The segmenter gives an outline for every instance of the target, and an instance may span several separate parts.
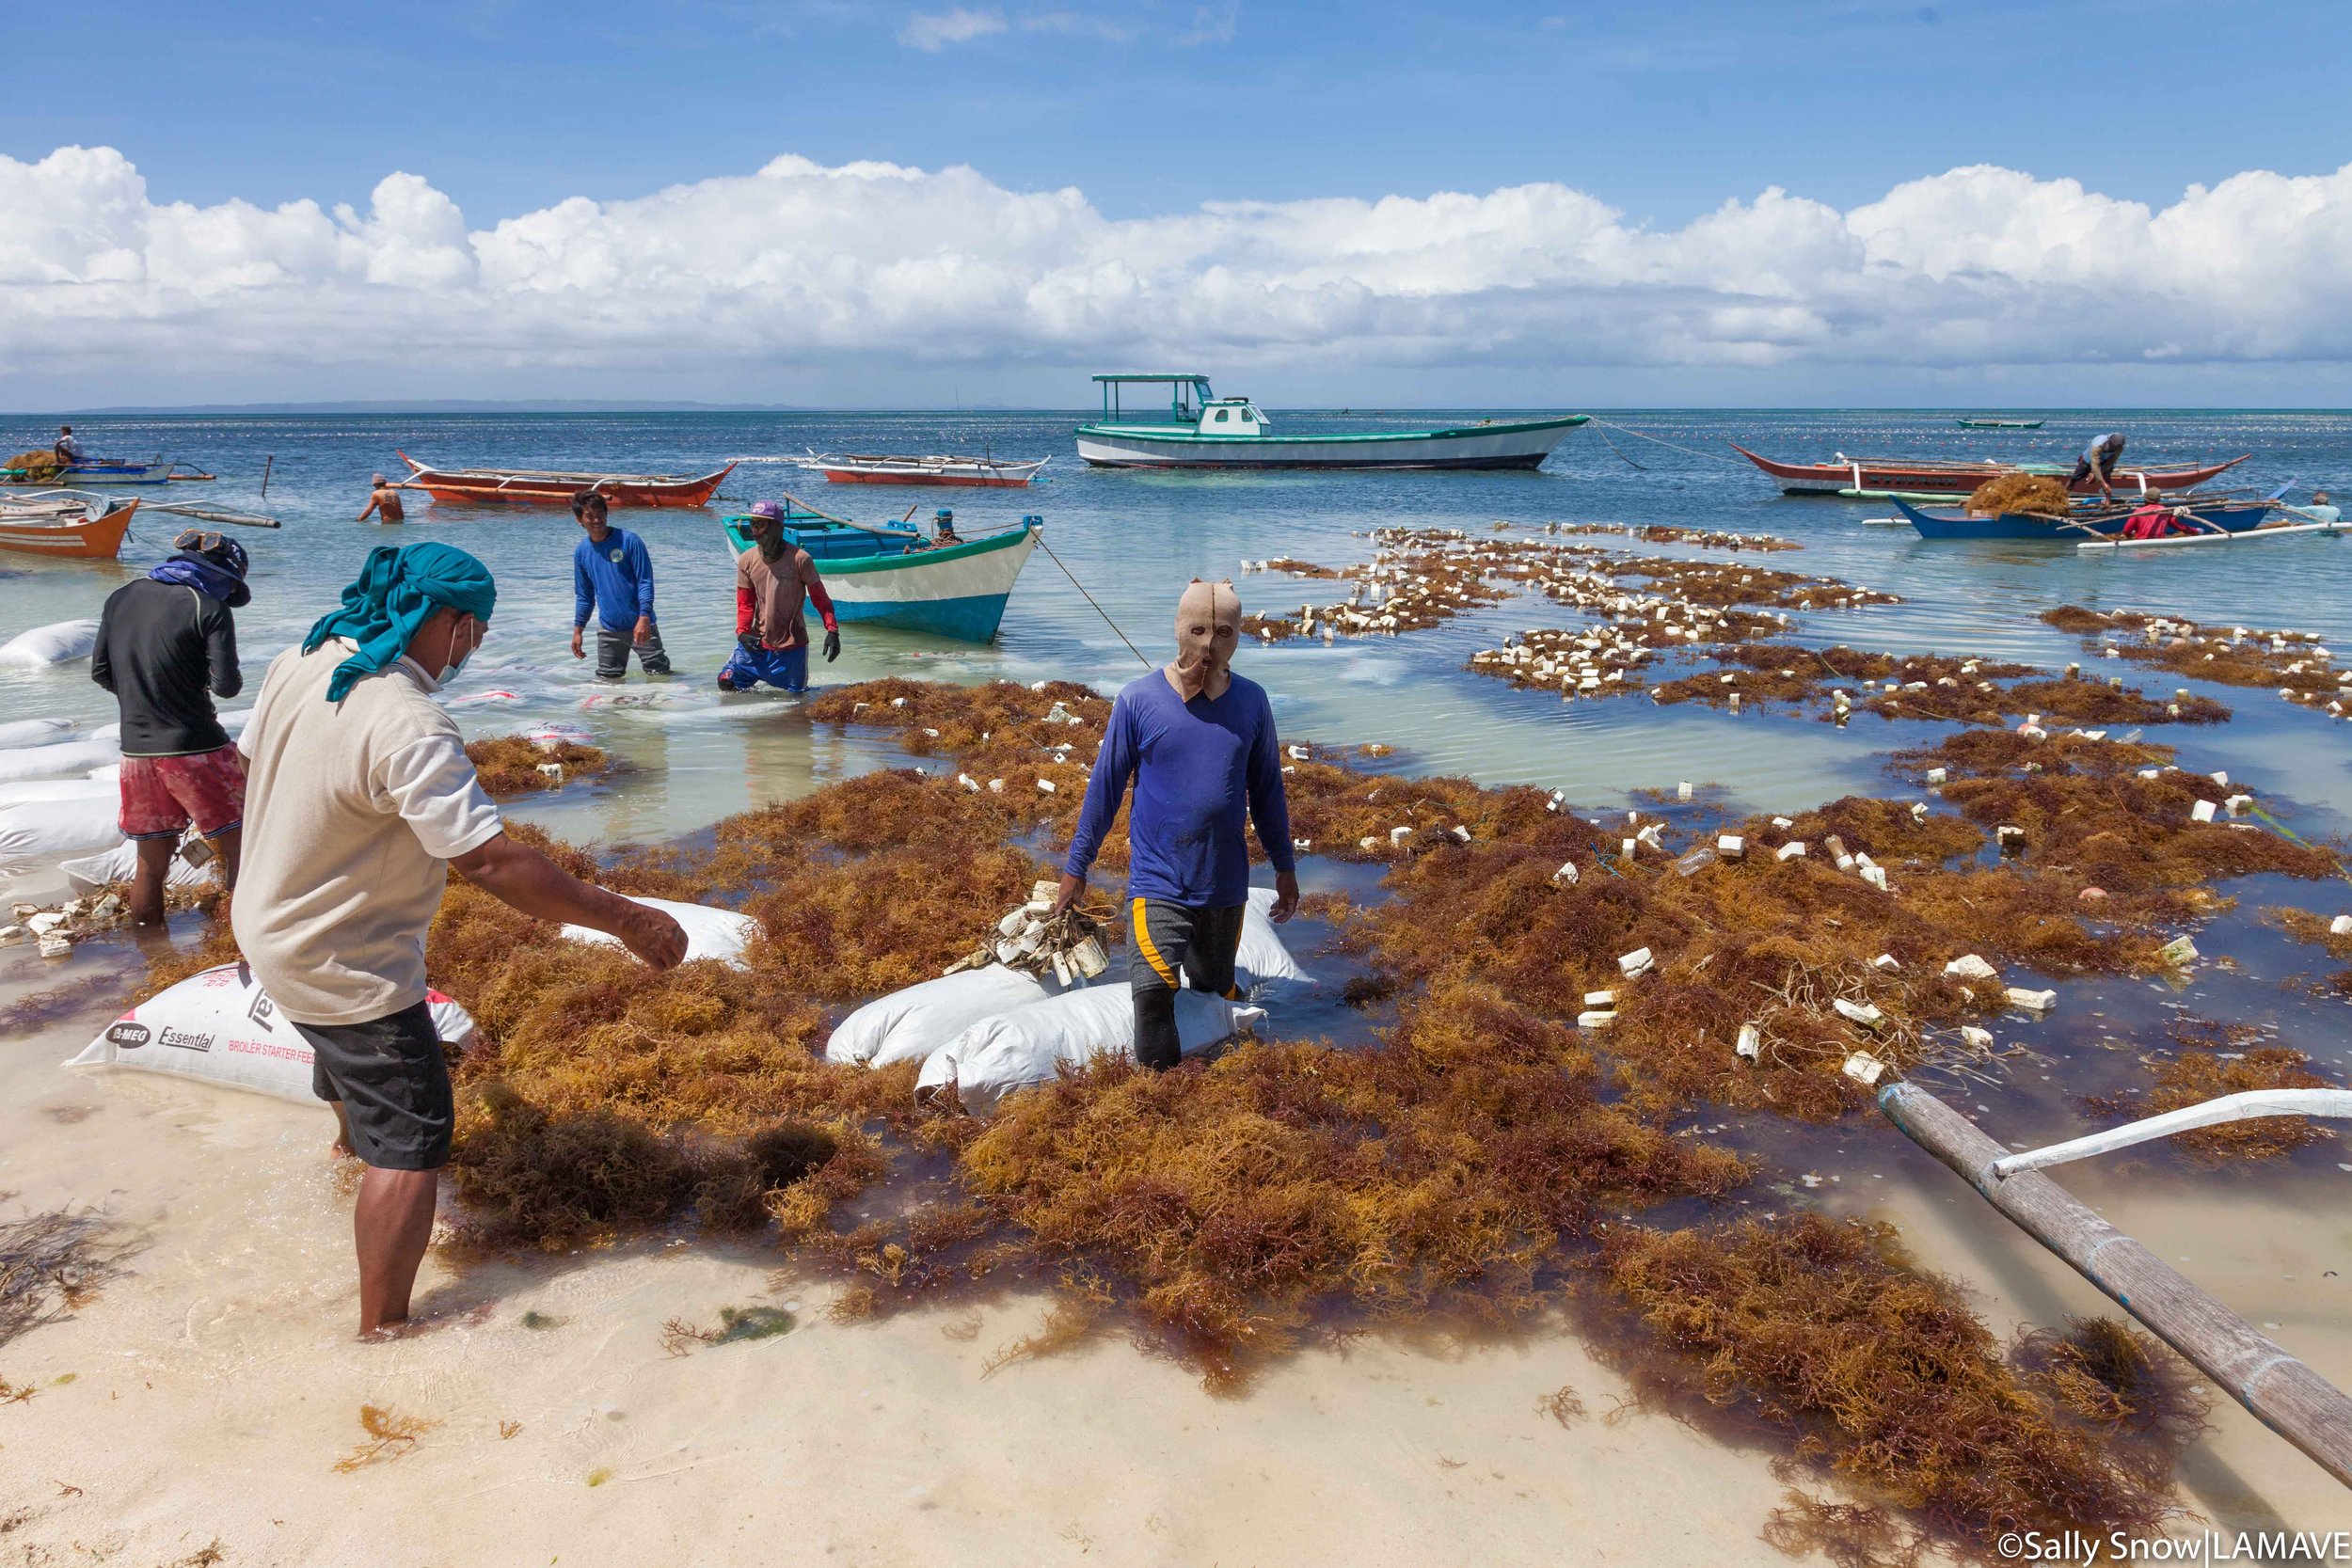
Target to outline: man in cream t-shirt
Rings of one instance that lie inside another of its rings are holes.
[[[247,760],[244,863],[233,900],[232,924],[244,958],[278,1008],[315,1050],[314,1091],[336,1106],[344,1148],[367,1164],[355,1210],[362,1338],[391,1333],[407,1320],[411,1289],[429,1240],[440,1170],[448,1160],[454,1108],[445,1059],[427,1009],[424,943],[451,867],[526,915],[605,930],[655,968],[671,968],[684,956],[685,935],[670,916],[572,878],[540,852],[506,837],[496,807],[481,787],[453,721],[432,697],[484,640],[496,598],[495,582],[478,559],[446,545],[377,547],[338,609],[271,663],[240,745]]]

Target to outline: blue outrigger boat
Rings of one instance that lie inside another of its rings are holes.
[[[787,539],[807,551],[818,565],[840,621],[926,632],[958,641],[986,642],[994,640],[1010,593],[1039,538],[1043,517],[1025,515],[1019,527],[945,546],[930,546],[921,532],[907,527],[868,525],[821,513],[786,494],[784,530]],[[752,546],[746,514],[725,518],[725,532],[738,554]]]
[[[1897,497],[1891,502],[1924,540],[2033,540],[2067,544],[2102,537],[2107,530],[2096,525],[2121,525],[2128,512],[2115,512],[2064,520],[2032,514],[2008,514],[1993,516],[1944,512],[1931,514]],[[2227,533],[2248,532],[2258,527],[2270,510],[2268,503],[2258,501],[2193,507],[2194,516]]]
[[[64,484],[96,485],[110,488],[131,485],[164,484],[169,482],[178,465],[160,456],[149,461],[87,457],[65,467],[40,470],[0,469],[0,482],[11,483],[32,483],[49,487]]]

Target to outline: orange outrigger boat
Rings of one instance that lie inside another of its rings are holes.
[[[0,551],[40,555],[54,559],[117,560],[138,502],[130,499],[93,516],[86,506],[76,521],[75,507],[63,504],[0,505]]]
[[[567,504],[577,491],[594,488],[612,507],[702,507],[707,504],[735,464],[702,478],[669,476],[486,469],[440,470],[418,462],[403,451],[397,453],[413,472],[402,487],[425,489],[435,500],[464,504]]]

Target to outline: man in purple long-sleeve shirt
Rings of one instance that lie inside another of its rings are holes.
[[[1240,605],[1231,583],[1194,580],[1180,602],[1176,625],[1179,657],[1173,663],[1123,688],[1114,705],[1061,878],[1057,911],[1080,897],[1090,864],[1133,781],[1128,901],[1137,1062],[1152,1071],[1174,1067],[1182,1057],[1174,1007],[1180,971],[1200,991],[1231,996],[1248,890],[1247,814],[1277,875],[1273,920],[1287,921],[1299,899],[1276,729],[1264,689],[1229,670],[1239,633]]]

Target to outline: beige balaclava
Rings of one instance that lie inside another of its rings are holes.
[[[1241,610],[1237,594],[1230,580],[1209,582],[1195,578],[1180,599],[1175,620],[1177,657],[1163,672],[1179,697],[1187,702],[1204,693],[1213,700],[1222,696],[1231,683],[1230,662],[1238,641]]]

